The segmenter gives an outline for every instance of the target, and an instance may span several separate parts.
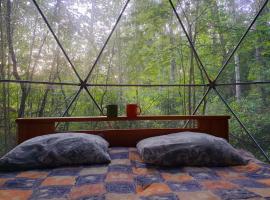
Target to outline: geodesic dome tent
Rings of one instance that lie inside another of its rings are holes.
[[[18,117],[103,115],[103,106],[114,102],[120,106],[120,113],[124,113],[124,104],[135,101],[140,104],[145,115],[177,114],[188,115],[228,114],[232,116],[231,123],[231,142],[235,145],[250,150],[260,158],[269,160],[269,134],[270,122],[269,117],[270,73],[268,68],[270,49],[270,17],[268,0],[252,1],[235,0],[193,1],[189,0],[177,1],[168,0],[132,1],[63,1],[59,0],[37,1],[6,1],[1,3],[1,99],[1,145],[2,153],[14,144],[14,119]]]

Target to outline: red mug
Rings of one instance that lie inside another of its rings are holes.
[[[126,113],[128,118],[132,118],[137,117],[137,114],[138,116],[141,112],[141,108],[136,104],[127,104],[126,107]]]

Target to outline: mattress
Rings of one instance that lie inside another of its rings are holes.
[[[140,158],[136,148],[111,148],[110,153],[112,160],[109,165],[82,166],[57,168],[53,169],[24,171],[8,173],[0,173],[0,200],[24,200],[28,199],[35,200],[46,200],[50,199],[57,200],[71,199],[78,200],[127,200],[131,199],[152,200],[192,200],[205,199],[209,200],[224,199],[270,199],[270,165],[268,164],[251,161],[245,166],[223,167],[217,168],[195,167],[162,168],[145,164]]]

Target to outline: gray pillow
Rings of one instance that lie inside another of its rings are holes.
[[[106,163],[110,162],[110,157],[108,153],[108,142],[99,136],[89,134],[81,133],[57,133],[37,137],[30,139],[20,144],[1,158],[0,161],[0,170],[20,170],[38,168],[43,168],[63,166],[85,164],[99,164]]]
[[[137,148],[143,160],[147,163],[154,164],[162,166],[217,166],[240,165],[247,164],[247,160],[241,157],[241,156],[225,139],[209,135],[209,134],[190,132],[180,132],[182,133],[177,133],[149,138],[142,140],[137,144]]]

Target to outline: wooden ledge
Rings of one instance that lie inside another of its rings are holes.
[[[125,116],[121,116],[113,118],[109,118],[105,116],[76,117],[51,117],[29,118],[19,118],[16,120],[18,129],[18,144],[26,140],[34,137],[57,132],[56,122],[94,122],[117,121],[127,121],[142,120],[147,121],[155,120],[159,121],[194,120],[196,121],[196,125],[193,129],[179,128],[154,128],[120,129],[87,130],[83,131],[77,130],[70,130],[71,132],[76,131],[102,135],[110,144],[112,146],[126,146],[135,147],[138,141],[145,138],[150,137],[172,133],[185,131],[189,130],[191,131],[208,133],[208,134],[224,138],[224,139],[228,140],[228,130],[229,126],[228,121],[230,118],[230,116],[219,116],[215,115],[209,116],[192,116],[172,115],[167,116],[139,116],[135,118],[129,118]]]
[[[161,115],[159,116],[138,116],[135,118],[129,118],[125,116],[122,116],[111,118],[104,116],[99,116],[79,117],[48,117],[28,118],[20,118],[16,119],[17,124],[18,123],[29,122],[40,122],[44,123],[53,122],[79,122],[100,121],[124,121],[145,120],[209,120],[230,119],[230,116],[226,116],[222,115],[223,116],[215,115],[206,116],[204,115],[190,115],[192,116],[184,115]]]

